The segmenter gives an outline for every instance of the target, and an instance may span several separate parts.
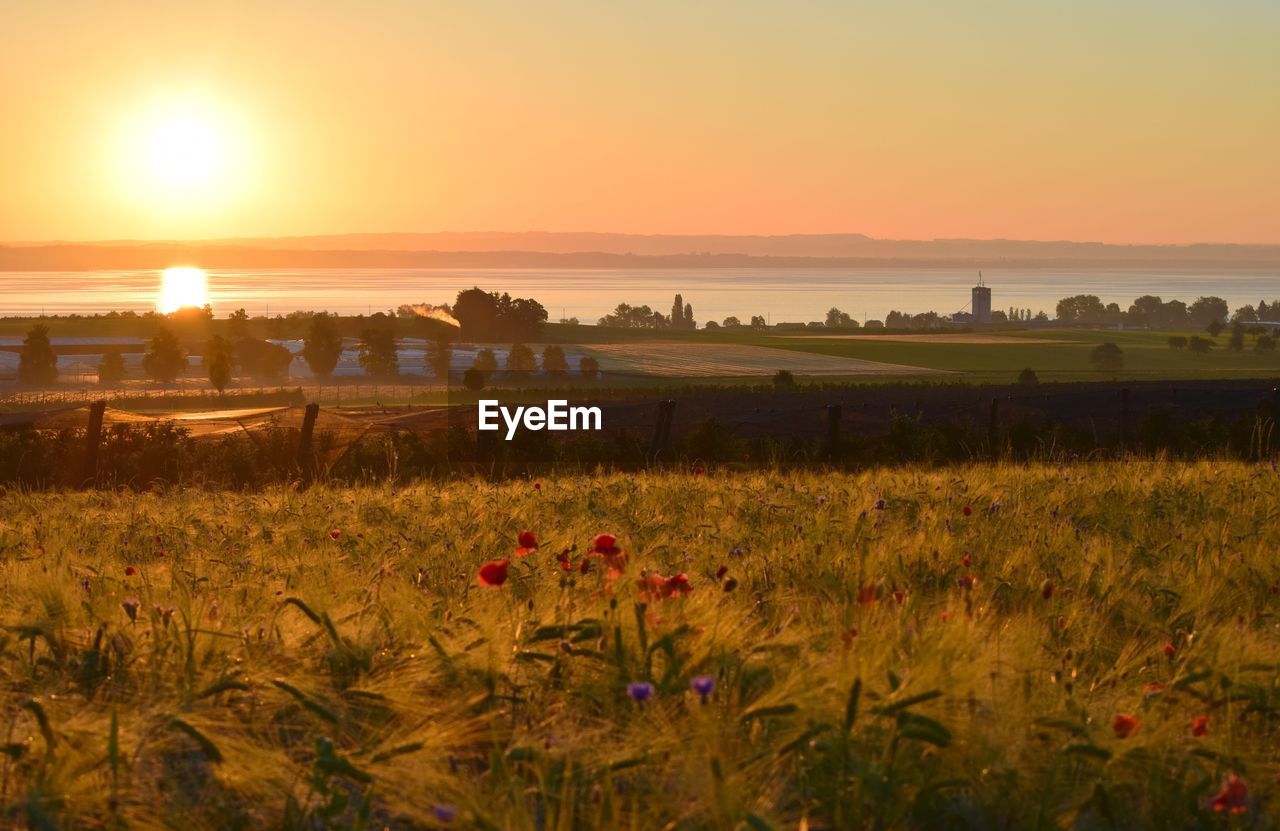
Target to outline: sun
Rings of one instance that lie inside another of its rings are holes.
[[[161,273],[161,288],[157,308],[159,312],[166,314],[188,307],[203,307],[208,301],[207,273],[198,267],[183,266],[167,268]]]
[[[220,173],[225,161],[225,141],[218,131],[208,119],[197,114],[180,113],[165,118],[151,127],[143,149],[147,169],[155,182],[169,189],[185,190],[207,187]]]
[[[212,96],[195,94],[162,96],[132,109],[121,119],[110,166],[120,189],[130,200],[153,208],[157,222],[170,223],[212,216],[248,194],[254,173],[247,121],[243,114],[225,106]]]

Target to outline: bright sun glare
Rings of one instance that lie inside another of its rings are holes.
[[[156,99],[122,120],[113,168],[124,190],[134,198],[155,207],[158,220],[173,221],[206,215],[224,209],[229,201],[242,195],[251,178],[248,135],[243,118],[211,97],[193,93]]]
[[[186,190],[207,185],[219,172],[224,160],[224,150],[222,138],[210,123],[198,116],[185,114],[171,117],[155,125],[146,140],[145,154],[149,171],[156,182],[169,188]]]
[[[162,281],[160,295],[157,305],[158,311],[167,314],[186,307],[202,307],[208,302],[207,275],[203,269],[183,266],[165,269],[162,273]]]

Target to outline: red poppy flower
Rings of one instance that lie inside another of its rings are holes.
[[[520,532],[518,536],[518,546],[514,552],[517,557],[524,557],[535,551],[539,548],[535,533],[526,530]]]
[[[328,533],[332,540],[336,541],[340,538],[342,533],[340,529],[334,528]]]
[[[610,570],[619,573],[625,569],[627,558],[626,554],[617,544],[617,539],[613,534],[599,534],[594,538],[591,554],[602,557]]]
[[[971,556],[967,554],[962,557],[962,565],[967,568],[971,565]]]
[[[874,603],[878,600],[881,586],[877,583],[872,583],[860,588],[856,596],[856,601],[861,604],[866,605]]]
[[[962,510],[964,516],[970,516],[972,513],[972,507],[969,505],[965,505]]]
[[[569,550],[565,549],[558,557],[558,560],[562,569],[566,572],[572,570],[572,564],[569,555]]]
[[[1166,657],[1172,659],[1176,653],[1176,646],[1171,642],[1167,642],[1163,647],[1163,652]]]
[[[728,567],[725,565],[721,565],[716,572],[716,579],[722,579],[726,575],[728,571]]]
[[[1213,811],[1234,814],[1244,813],[1247,809],[1248,791],[1247,785],[1243,779],[1235,774],[1229,774],[1224,780],[1220,789],[1210,803]]]
[[[540,482],[533,482],[533,487],[535,491],[540,491],[542,486]]]
[[[1149,696],[1157,695],[1165,691],[1165,685],[1158,683],[1149,683],[1143,686],[1144,695]]]
[[[509,558],[487,562],[478,572],[478,582],[482,585],[493,587],[500,587],[507,580],[510,563]]]
[[[1118,738],[1123,739],[1127,738],[1135,733],[1138,729],[1140,725],[1139,721],[1135,716],[1128,714],[1116,714],[1113,718],[1112,723],[1112,727],[1115,734]]]
[[[136,575],[137,571],[134,566],[130,565],[125,568],[124,572],[126,576],[132,576]]]
[[[699,477],[703,475],[705,471],[703,467],[699,466],[694,468],[693,473],[694,477]]]
[[[1209,717],[1206,715],[1198,715],[1193,717],[1191,731],[1192,735],[1196,737],[1202,737],[1208,734],[1208,729]]]
[[[590,563],[588,559],[585,558],[580,561],[579,568],[580,573],[587,574],[590,570]]]
[[[1047,600],[1051,598],[1055,590],[1053,582],[1046,580],[1042,582],[1041,589],[1042,597]]]
[[[659,600],[687,594],[691,591],[687,575],[682,573],[669,577],[665,577],[656,573],[648,573],[641,578],[639,582],[640,594],[650,600]]]

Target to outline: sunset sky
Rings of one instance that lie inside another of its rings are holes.
[[[858,232],[890,238],[992,237],[1140,242],[1280,242],[1280,4],[1272,0],[979,0],[639,2],[232,1],[188,2],[8,0],[0,5],[0,240],[194,238],[378,231],[491,230],[585,230],[652,233]]]

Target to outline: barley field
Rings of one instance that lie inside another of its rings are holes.
[[[1280,479],[1269,464],[1131,462],[872,470],[854,475],[718,470],[427,486],[230,492],[0,495],[0,827],[69,828],[883,829],[1273,827],[1280,769]]]

